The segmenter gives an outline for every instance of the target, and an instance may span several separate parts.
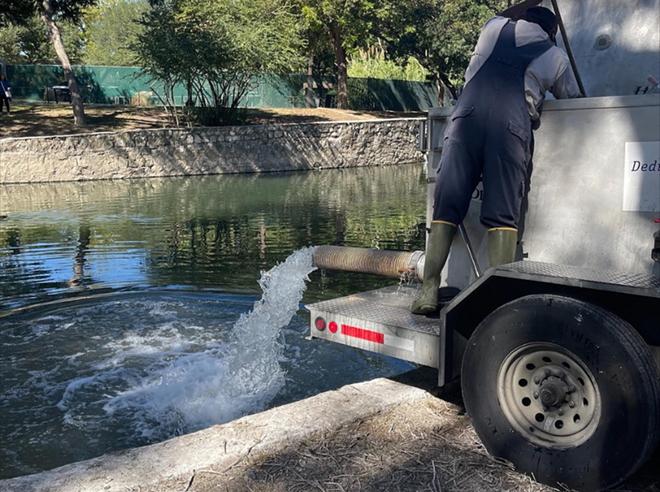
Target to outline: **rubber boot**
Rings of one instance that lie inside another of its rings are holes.
[[[488,236],[489,262],[491,267],[493,267],[514,262],[518,235],[518,231],[513,229],[490,229]]]
[[[437,311],[438,307],[438,291],[440,283],[440,274],[446,262],[457,227],[448,223],[434,222],[431,226],[431,230],[429,234],[426,250],[422,292],[412,305],[410,310],[414,314],[420,314],[425,315]]]

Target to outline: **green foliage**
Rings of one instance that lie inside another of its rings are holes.
[[[355,0],[301,0],[302,13],[312,32],[322,33],[330,42],[334,52],[337,69],[337,106],[341,109],[348,109],[347,88],[347,55],[356,53],[359,48],[369,46],[375,40],[374,33],[382,21],[388,17],[389,1]]]
[[[300,49],[300,28],[292,8],[286,0],[171,0],[157,3],[143,18],[144,31],[138,35],[135,47],[138,62],[155,83],[154,88],[158,96],[169,112],[175,124],[194,124],[196,115],[203,115],[202,119],[208,119],[209,112],[230,121],[252,86],[255,77],[263,74],[286,72],[301,68]],[[183,111],[174,95],[174,88],[178,83],[187,87],[188,97],[185,107],[222,108],[213,112],[189,110]]]
[[[405,65],[399,64],[392,60],[386,59],[385,52],[383,48],[372,47],[367,50],[361,50],[356,54],[349,57],[348,70],[348,76],[358,78],[368,78],[415,81],[425,81],[428,74],[428,72],[419,62],[416,58],[410,57],[406,60]]]
[[[388,47],[400,57],[414,56],[438,81],[443,83],[455,93],[454,86],[461,83],[481,28],[487,20],[506,8],[507,4],[506,0],[391,0],[393,7],[393,11],[397,13],[384,28],[381,33],[388,42]]]
[[[9,64],[58,64],[59,60],[48,37],[48,33],[42,21],[36,14],[19,23],[10,23],[0,29],[0,58]],[[84,53],[84,43],[83,32],[75,22],[63,20],[59,23],[64,45],[73,64],[81,61]]]
[[[9,24],[19,24],[25,21],[35,13],[35,5],[34,0],[11,0],[2,3],[2,7],[0,7],[0,28]]]
[[[367,0],[302,0],[302,15],[312,29],[319,33],[323,33],[327,36],[332,32],[340,33],[342,46],[349,53],[355,52],[361,47],[368,45],[367,41],[372,38],[371,34],[378,19],[385,2],[378,2]]]
[[[53,15],[56,16],[58,21],[67,20],[77,21],[81,18],[84,10],[97,4],[99,0],[49,0]],[[37,11],[44,11],[44,0],[39,0],[33,3]]]
[[[136,43],[143,26],[137,22],[149,9],[148,0],[102,0],[98,5],[87,9],[84,14],[85,26],[85,38],[86,44],[84,58],[84,63],[92,65],[119,66],[132,66],[135,62],[135,56],[130,47]]]

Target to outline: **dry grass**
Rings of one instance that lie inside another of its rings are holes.
[[[362,420],[291,446],[274,455],[253,454],[226,470],[197,470],[189,477],[158,484],[147,491],[209,492],[214,491],[237,492],[359,492],[391,491],[468,492],[501,491],[516,492],[549,492],[554,490],[517,473],[509,466],[490,457],[478,440],[460,406],[438,399],[432,399],[401,405],[367,419]]]
[[[17,104],[12,107],[11,115],[3,114],[0,118],[0,138],[57,135],[92,132],[113,131],[137,129],[160,128],[167,126],[167,117],[163,109],[158,107],[100,106],[89,106],[85,108],[87,124],[84,128],[74,127],[71,107],[67,104],[45,104],[35,105]],[[422,116],[423,112],[366,112],[346,111],[324,108],[314,109],[248,109],[248,124],[286,123],[296,123],[321,121],[358,120],[362,119]]]
[[[475,433],[457,395],[447,400],[434,398],[401,405],[364,420],[354,422],[328,433],[318,434],[303,442],[294,443],[274,454],[259,453],[258,447],[228,468],[197,470],[185,477],[174,478],[140,490],[146,492],[359,492],[554,492],[553,488],[539,484],[529,477],[516,473],[511,465],[497,460],[488,455]],[[658,459],[657,454],[636,476],[617,488],[616,492],[660,492],[660,480],[657,469]]]

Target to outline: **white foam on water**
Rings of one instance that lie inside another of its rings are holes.
[[[283,387],[285,378],[279,363],[284,346],[282,328],[288,325],[298,309],[310,273],[316,269],[312,264],[314,248],[304,248],[292,254],[285,262],[262,274],[259,283],[263,291],[262,298],[255,303],[251,312],[241,315],[234,326],[228,343],[210,347],[205,350],[176,357],[164,365],[156,364],[146,369],[147,374],[127,389],[112,397],[103,407],[108,415],[132,413],[133,430],[146,439],[159,439],[229,421],[246,414],[262,410]],[[76,390],[81,382],[73,382]]]

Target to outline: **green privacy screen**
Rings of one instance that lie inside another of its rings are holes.
[[[83,92],[85,102],[96,104],[159,104],[158,98],[154,94],[159,91],[159,86],[141,73],[140,69],[132,67],[74,66],[74,72]],[[437,90],[434,84],[399,80],[369,79],[350,78],[348,82],[349,102],[352,110],[424,110],[437,105]],[[244,106],[259,108],[286,108],[305,107],[305,90],[307,83],[307,75],[272,75],[260,77],[254,80],[252,89],[244,101]],[[14,97],[29,101],[54,101],[53,86],[67,85],[61,67],[56,65],[7,65],[7,73]],[[314,94],[312,105],[329,107],[333,105],[336,83],[331,77],[321,80],[315,80],[312,85]],[[184,86],[175,89],[175,97],[183,103],[187,97]]]

